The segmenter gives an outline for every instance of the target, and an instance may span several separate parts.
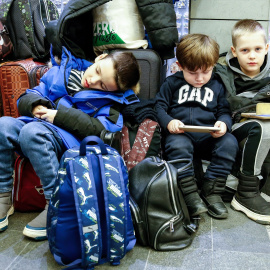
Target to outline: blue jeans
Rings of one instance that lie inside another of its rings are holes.
[[[35,171],[41,180],[44,190],[45,198],[50,199],[53,188],[57,175],[59,164],[59,160],[66,149],[60,137],[53,131],[40,122],[32,122],[27,124],[18,119],[10,117],[1,117],[0,120],[0,193],[12,191],[13,185],[13,178],[12,176],[14,167],[15,157],[14,153],[15,151],[23,155],[29,159]]]
[[[166,137],[165,148],[165,152],[168,160],[183,159],[187,159],[193,161],[193,157],[195,152],[197,153],[199,157],[208,160],[210,160],[210,164],[207,169],[204,177],[209,179],[222,178],[227,179],[227,177],[230,173],[235,160],[236,155],[238,151],[238,143],[235,137],[231,134],[227,133],[221,137],[217,138],[213,138],[210,134],[196,133],[184,133],[182,134],[170,134]],[[192,167],[181,173],[180,177],[182,178],[194,175],[194,168]],[[185,163],[174,163],[177,169],[181,168]]]

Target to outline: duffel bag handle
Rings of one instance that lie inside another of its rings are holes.
[[[103,155],[107,155],[108,153],[106,147],[104,143],[99,137],[95,136],[87,136],[87,137],[83,139],[80,145],[80,155],[82,156],[86,155],[86,148],[87,144],[98,145],[100,148],[102,156]]]

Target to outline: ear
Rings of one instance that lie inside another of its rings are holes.
[[[231,46],[231,50],[234,57],[237,57],[236,50],[233,46]]]
[[[181,71],[183,71],[183,69],[179,62],[177,60],[176,63]]]
[[[99,55],[99,56],[95,58],[95,63],[101,60],[107,56],[109,54],[103,54]]]
[[[267,43],[265,49],[265,54],[269,53],[268,52],[269,47],[269,43]]]

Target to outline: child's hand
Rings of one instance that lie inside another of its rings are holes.
[[[185,125],[179,120],[175,119],[173,120],[171,120],[167,126],[167,130],[168,129],[170,133],[176,134],[179,133],[184,133],[183,129],[182,131],[181,128],[182,127]]]
[[[225,123],[221,121],[217,121],[214,126],[214,127],[219,128],[221,129],[218,131],[213,132],[209,133],[211,134],[213,138],[217,138],[222,136],[226,133],[227,129],[227,127]]]
[[[32,111],[32,115],[33,113],[34,117],[40,118],[40,114],[41,116],[40,111],[40,110],[45,109],[47,109],[47,107],[42,105],[37,105],[37,107],[36,105]]]
[[[36,117],[51,123],[53,123],[55,117],[57,112],[57,110],[55,110],[44,108],[45,109],[41,109],[36,113],[37,115]]]

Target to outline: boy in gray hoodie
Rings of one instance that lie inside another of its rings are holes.
[[[270,203],[265,200],[261,195],[259,189],[262,178],[261,173],[262,166],[269,152],[270,144],[270,120],[249,119],[249,120],[241,118],[241,112],[255,112],[257,102],[269,102],[270,84],[270,66],[268,50],[269,46],[265,31],[261,24],[254,20],[246,19],[237,22],[232,31],[232,45],[231,50],[227,53],[225,65],[219,64],[216,67],[216,72],[221,78],[228,92],[228,99],[233,113],[234,123],[232,129],[232,133],[237,139],[239,143],[245,142],[242,152],[241,166],[238,173],[239,183],[236,193],[231,203],[232,208],[236,210],[244,213],[251,219],[262,224],[270,224]]]

